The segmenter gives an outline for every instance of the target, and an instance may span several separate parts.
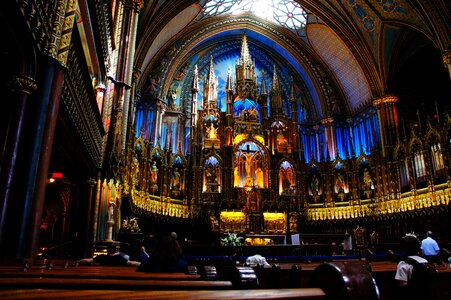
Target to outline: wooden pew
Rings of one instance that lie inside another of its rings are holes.
[[[134,268],[124,267],[85,266],[56,269],[33,269],[23,273],[19,267],[15,270],[4,270],[0,267],[0,273],[3,277],[0,281],[0,299],[25,298],[43,298],[50,299],[71,297],[71,290],[76,290],[76,298],[127,298],[178,299],[182,298],[189,299],[307,299],[358,299],[356,295],[360,296],[364,295],[367,300],[378,299],[377,287],[369,271],[368,264],[348,262],[346,263],[336,263],[318,264],[314,267],[309,263],[310,269],[304,270],[301,265],[295,268],[284,265],[263,269],[272,272],[283,271],[285,275],[294,274],[294,280],[288,278],[286,282],[290,282],[297,288],[288,288],[280,284],[272,289],[262,288],[255,272],[249,267],[238,266],[229,270],[228,280],[224,280],[225,273],[218,272],[219,276],[213,280],[207,280],[201,276],[191,278],[190,274],[172,273],[147,273],[135,272]],[[271,276],[267,280],[269,282],[281,273],[267,273]],[[205,271],[213,272],[213,266]],[[39,276],[23,275],[25,274],[38,274]]]
[[[357,300],[361,299],[370,300],[376,300],[380,299],[379,289],[370,272],[369,264],[356,263],[354,262],[335,262],[333,263],[327,263],[319,265],[314,271],[311,278],[311,287],[318,287],[324,290],[328,296],[332,296],[334,300]]]
[[[217,290],[232,289],[233,285],[231,281],[191,280],[172,280],[150,279],[135,279],[131,280],[117,279],[83,278],[63,278],[33,277],[29,278],[19,277],[11,277],[9,278],[3,278],[0,282],[0,289],[35,289],[39,288],[50,289],[56,289],[105,290],[118,290],[122,289],[135,290]]]
[[[58,289],[54,290],[48,289],[21,289],[4,291],[0,290],[0,299],[6,300],[13,299],[142,299],[165,300],[183,299],[186,300],[246,300],[257,299],[276,300],[289,299],[312,300],[327,299],[325,294],[320,288],[308,288],[304,289],[251,289],[244,292],[241,290],[217,290],[213,291],[199,290],[171,290],[138,291],[122,290],[80,290],[68,289],[64,290]]]

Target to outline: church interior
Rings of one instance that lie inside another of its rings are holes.
[[[451,250],[451,2],[444,0],[298,0],[294,1],[218,0],[51,0],[4,0],[0,5],[0,29],[5,40],[0,47],[2,102],[0,125],[0,251],[2,258],[21,260],[43,256],[81,258],[90,256],[109,243],[131,242],[156,233],[175,232],[190,254],[230,253],[236,238],[242,254],[286,255],[294,244],[303,256],[364,255],[385,255],[396,247],[407,232],[423,237],[429,229],[442,248]]]

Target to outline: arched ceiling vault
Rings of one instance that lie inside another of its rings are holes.
[[[325,44],[328,48],[321,51],[315,37],[309,36],[308,25],[305,37],[299,37],[286,29],[255,17],[223,16],[199,19],[202,1],[178,1],[148,1],[152,9],[143,9],[138,30],[138,43],[136,49],[135,67],[142,71],[138,84],[138,90],[145,89],[146,81],[154,70],[164,70],[164,81],[161,85],[160,98],[164,95],[174,75],[187,60],[196,54],[207,51],[214,52],[215,44],[236,39],[237,31],[241,30],[250,35],[249,43],[277,62],[285,66],[295,81],[302,82],[303,96],[312,105],[318,118],[332,114],[333,110],[330,98],[330,88],[335,95],[335,100],[345,115],[352,115],[370,106],[372,99],[386,94],[390,91],[388,80],[390,76],[393,54],[389,50],[403,34],[397,34],[399,28],[406,28],[425,37],[438,47],[446,38],[419,11],[426,8],[417,1],[340,0],[336,1],[316,0],[297,0],[309,14],[309,22],[320,24],[332,31],[337,38],[335,43],[340,45]],[[343,64],[330,62],[332,58],[324,55],[342,47],[348,49],[343,53],[352,53],[341,60],[353,60],[362,72],[338,72]],[[348,84],[360,79],[368,89],[368,93],[353,93],[349,91],[356,87]],[[311,34],[319,32],[311,29]]]
[[[326,68],[322,67],[323,74],[319,75],[318,66],[322,64],[321,58],[303,44],[298,44],[289,37],[290,33],[286,32],[283,34],[274,26],[256,18],[252,18],[249,16],[240,16],[236,18],[230,18],[226,17],[218,18],[213,22],[211,20],[206,24],[196,24],[188,31],[193,33],[186,35],[186,30],[172,39],[169,44],[174,45],[179,44],[177,48],[169,47],[169,54],[167,52],[155,57],[149,65],[153,66],[157,63],[161,63],[164,56],[169,60],[166,64],[169,68],[165,76],[166,80],[161,90],[164,93],[167,89],[171,79],[177,71],[194,53],[198,53],[201,49],[207,45],[212,43],[219,47],[220,43],[233,39],[240,42],[242,33],[246,32],[249,44],[255,46],[263,51],[275,61],[280,63],[279,67],[286,67],[293,78],[305,86],[305,92],[308,96],[311,103],[317,109],[316,114],[321,116],[323,111],[328,109],[324,105],[325,98],[324,91],[326,89],[324,80]],[[143,71],[144,78],[149,75],[153,68],[148,68]],[[272,68],[269,71],[272,77]],[[329,77],[329,81],[334,79]]]

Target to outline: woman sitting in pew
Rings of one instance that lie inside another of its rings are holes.
[[[87,258],[77,261],[81,264],[89,265],[90,264],[97,264],[107,266],[139,266],[140,262],[135,261],[131,261],[125,257],[119,254],[116,244],[110,244],[107,248],[107,254],[102,254],[97,256],[93,258]]]
[[[188,263],[185,260],[181,259],[182,250],[177,240],[170,236],[161,236],[157,241],[153,250],[150,254],[149,258],[145,261],[138,267],[137,271],[142,272],[187,272]]]

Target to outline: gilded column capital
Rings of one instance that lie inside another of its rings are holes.
[[[142,0],[122,0],[123,3],[126,8],[129,8],[135,10],[136,14],[137,12],[138,14],[144,5],[144,1]]]
[[[377,98],[373,100],[373,105],[377,107],[378,106],[384,104],[393,104],[397,102],[398,101],[398,97],[395,95],[386,95]]]
[[[132,75],[133,77],[133,81],[136,82],[137,82],[141,73],[141,70],[140,70],[136,68],[134,68],[133,71]]]
[[[37,89],[37,85],[35,80],[32,78],[24,76],[18,75],[16,75],[10,80],[9,85],[9,89],[12,91],[22,92],[26,94],[30,95]]]
[[[96,91],[101,91],[105,92],[106,90],[106,86],[103,84],[98,84],[100,85],[96,85],[95,88]]]
[[[324,125],[333,124],[334,120],[334,118],[332,117],[325,117],[327,118],[323,118],[321,121],[322,124]]]
[[[442,59],[445,67],[449,67],[451,64],[451,50],[445,50],[442,54]]]

